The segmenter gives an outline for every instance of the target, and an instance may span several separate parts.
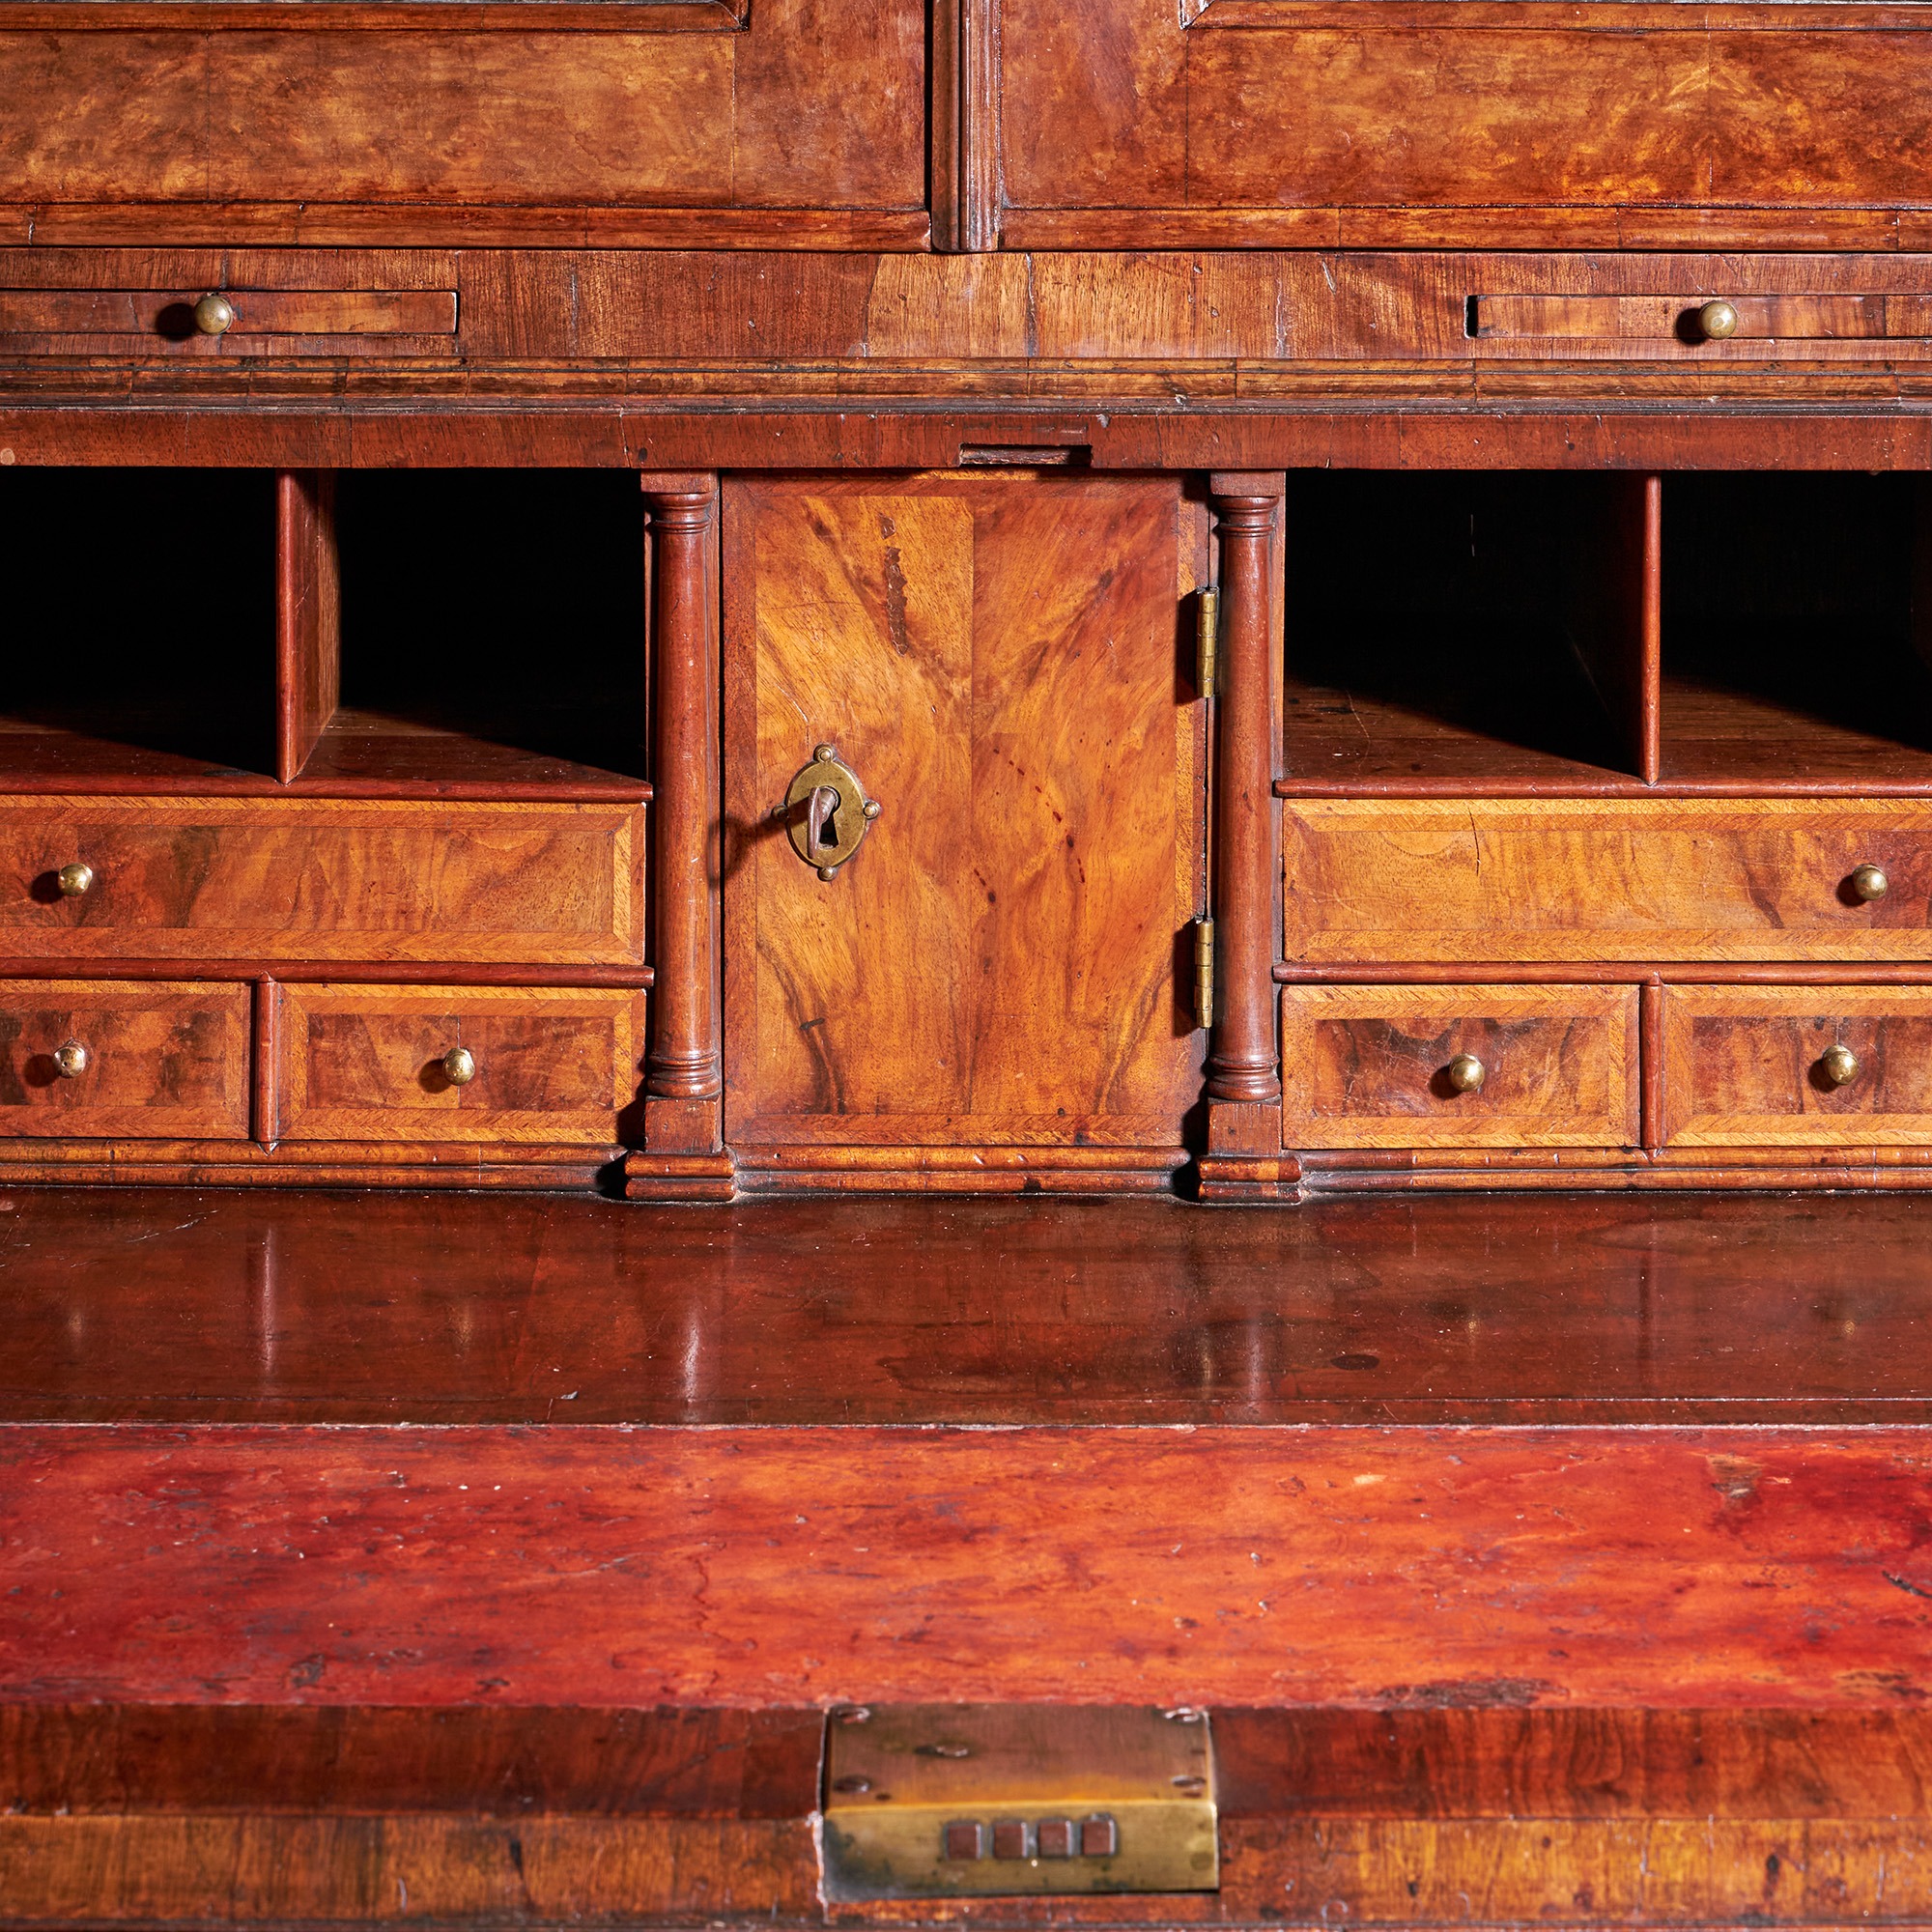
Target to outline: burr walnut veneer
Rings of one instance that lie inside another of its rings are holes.
[[[14,596],[0,703],[0,1178],[463,1181],[701,1201],[793,1190],[1140,1191],[1288,1202],[1323,1188],[1918,1184],[1932,1175],[1913,1031],[1932,981],[1932,199],[1919,176],[1932,19],[1910,0],[1698,8],[1642,0],[867,1],[420,0],[0,0],[0,87],[25,107],[0,135],[0,510]]]

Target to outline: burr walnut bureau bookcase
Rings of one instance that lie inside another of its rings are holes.
[[[0,684],[0,1177],[600,1186],[665,1201],[803,1189],[1173,1190],[1227,1200],[1410,1186],[1917,1185],[1932,1175],[1932,16],[1908,0],[1678,5],[1650,0],[0,0],[0,531],[10,583]]]

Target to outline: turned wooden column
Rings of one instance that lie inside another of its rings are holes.
[[[1281,1094],[1273,968],[1279,948],[1275,706],[1274,538],[1285,482],[1280,474],[1214,474],[1209,483],[1219,547],[1219,662],[1213,808],[1213,907],[1218,986],[1217,1009],[1207,1071],[1206,1094],[1211,1103],[1278,1109]],[[1266,1136],[1264,1121],[1235,1136],[1243,1143]],[[1271,1130],[1279,1146],[1278,1117]]]
[[[722,1146],[722,1069],[718,989],[716,838],[718,816],[716,590],[715,544],[718,494],[714,475],[643,476],[651,547],[654,736],[650,893],[653,981],[649,997],[650,1039],[645,1069],[645,1149],[647,1155],[711,1155]]]

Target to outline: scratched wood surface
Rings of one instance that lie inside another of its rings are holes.
[[[481,1142],[609,1145],[620,1138],[617,1117],[637,1096],[644,1046],[642,995],[615,989],[535,989],[494,987],[368,987],[326,983],[276,988],[276,1132],[301,1140]],[[452,1082],[441,1064],[458,1047],[470,1053],[474,1071],[468,1084]]]
[[[6,1432],[0,1570],[14,1634],[0,1662],[0,1699],[768,1705],[886,1698],[1271,1703],[1493,1700],[1504,1682],[1527,1699],[1680,1708],[1898,1703],[1925,1683],[1932,1623],[1922,1524],[1932,1492],[1932,1449],[1918,1433],[1345,1431],[610,1430],[74,1428],[45,1425]]]
[[[1287,986],[1282,991],[1283,1144],[1310,1148],[1632,1146],[1638,1140],[1637,992],[1633,986]],[[1448,1083],[1448,1065],[1463,1054],[1478,1058],[1486,1072],[1480,1089],[1461,1093]]]
[[[724,495],[726,842],[724,890],[726,988],[726,1140],[764,1142],[1078,1142],[1176,1147],[1203,1058],[1180,952],[1202,900],[1201,711],[1179,668],[1181,597],[1202,580],[1204,522],[1176,478],[1065,478],[1025,472],[851,481],[728,483]],[[882,810],[863,844],[830,883],[798,859],[772,811],[820,741],[834,745]]]
[[[641,810],[619,807],[303,801],[299,807],[251,799],[106,799],[61,803],[0,799],[0,934],[7,944],[55,959],[221,956],[615,963],[641,960]],[[90,864],[97,878],[84,897],[62,898],[47,882],[74,859]]]
[[[1815,960],[1871,964],[1932,957],[1926,920],[1932,897],[1932,817],[1914,803],[1845,800],[1417,801],[1298,800],[1286,807],[1287,958],[1309,963],[1391,960]],[[1893,884],[1884,899],[1861,902],[1845,883],[1862,863],[1881,865]]]

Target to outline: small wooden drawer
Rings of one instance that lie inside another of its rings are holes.
[[[611,805],[436,803],[296,799],[58,801],[0,799],[0,953],[72,960],[146,959],[344,960],[623,965],[641,961],[643,941],[642,808]],[[84,892],[63,895],[62,869],[77,864],[91,874]]]
[[[1667,1147],[1870,1147],[1932,1145],[1932,987],[1817,986],[1670,987],[1664,993],[1662,1054],[1662,1141]]]
[[[251,356],[407,355],[454,355],[458,299],[454,289],[221,289],[0,288],[0,353]],[[224,326],[210,333],[197,322],[197,304],[213,292],[226,305]]]
[[[215,986],[171,982],[61,981],[0,980],[0,1136],[141,1137],[170,1139],[242,1139],[250,1131],[251,990],[247,985]]]
[[[1621,800],[1449,801],[1318,800],[1292,803],[1286,812],[1286,958],[1299,962],[1804,960],[1913,961],[1932,958],[1932,808],[1899,801],[1784,801]],[[1882,868],[1888,885],[1881,898],[1861,898],[1854,878],[1863,865]]]
[[[617,1116],[638,1094],[643,1045],[644,995],[630,990],[412,987],[316,984],[278,987],[271,1029],[277,1043],[276,1135],[300,1140],[605,1145],[618,1139]]]
[[[1312,985],[1285,988],[1282,1005],[1284,1146],[1300,1149],[1622,1147],[1638,1138],[1638,993],[1631,987],[1467,985],[1448,987]]]

